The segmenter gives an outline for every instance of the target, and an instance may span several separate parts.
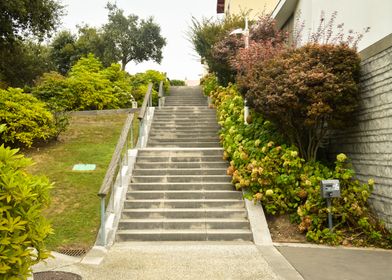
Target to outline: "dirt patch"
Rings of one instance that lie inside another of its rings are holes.
[[[267,221],[273,242],[292,243],[307,243],[305,235],[299,232],[297,225],[290,223],[289,215],[284,215],[277,216],[267,215],[266,217]]]

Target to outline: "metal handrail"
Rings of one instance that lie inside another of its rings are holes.
[[[144,98],[143,103],[138,116],[138,118],[141,122],[144,118],[147,110],[147,107],[151,107],[152,105],[152,87],[153,87],[152,83],[149,83],[148,86],[147,92]]]
[[[100,214],[101,218],[101,242],[104,246],[106,242],[106,231],[105,227],[106,213],[106,197],[112,190],[116,180],[118,171],[122,172],[121,171],[124,158],[127,162],[128,142],[130,141],[131,149],[133,145],[133,124],[134,114],[130,113],[127,117],[114,152],[110,163],[100,188],[98,195],[101,200]],[[125,147],[125,155],[123,152]],[[130,139],[127,137],[130,136]],[[120,178],[121,180],[121,173]]]
[[[122,185],[122,176],[121,172],[124,160],[128,165],[128,148],[132,149],[134,144],[133,133],[133,123],[134,117],[133,110],[127,117],[114,152],[110,163],[98,193],[101,200],[101,224],[100,231],[101,245],[106,246],[106,230],[105,226],[106,218],[106,200],[108,196],[113,190],[117,177],[120,179],[120,185]],[[153,84],[149,82],[147,91],[144,97],[143,103],[138,115],[140,132],[139,130],[138,143],[143,135],[142,129],[146,115],[148,107],[152,107],[152,92]],[[163,92],[163,81],[160,84],[159,93]],[[131,144],[129,148],[128,146],[129,141]],[[120,172],[119,176],[116,175]]]
[[[128,137],[130,131],[134,127],[132,127],[134,115],[132,112],[127,117],[121,133],[110,163],[104,178],[100,189],[97,196],[105,197],[109,192],[114,183],[115,178],[116,176],[115,172],[117,168],[121,162],[123,147],[127,147]]]
[[[159,93],[158,94],[159,98],[164,97],[164,91],[163,86],[164,82],[162,80],[159,85]]]

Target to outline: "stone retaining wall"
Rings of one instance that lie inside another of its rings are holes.
[[[374,191],[371,197],[371,203],[381,219],[385,221],[388,227],[392,229],[392,34],[361,52],[362,61],[361,94],[362,95],[360,107],[355,115],[359,123],[356,126],[345,131],[336,133],[331,141],[331,150],[334,154],[342,152],[347,154],[351,159],[359,180],[365,182],[370,178],[374,179],[376,183]]]

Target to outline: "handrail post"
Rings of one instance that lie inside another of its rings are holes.
[[[102,246],[106,246],[106,236],[105,219],[105,200],[106,196],[100,196],[101,200],[101,234],[101,242]]]

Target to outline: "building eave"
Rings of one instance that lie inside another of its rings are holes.
[[[225,12],[225,0],[217,0],[217,13],[220,14]]]
[[[280,0],[275,7],[272,13],[272,18],[274,18],[276,22],[277,29],[281,29],[290,17],[294,12],[299,0]]]

